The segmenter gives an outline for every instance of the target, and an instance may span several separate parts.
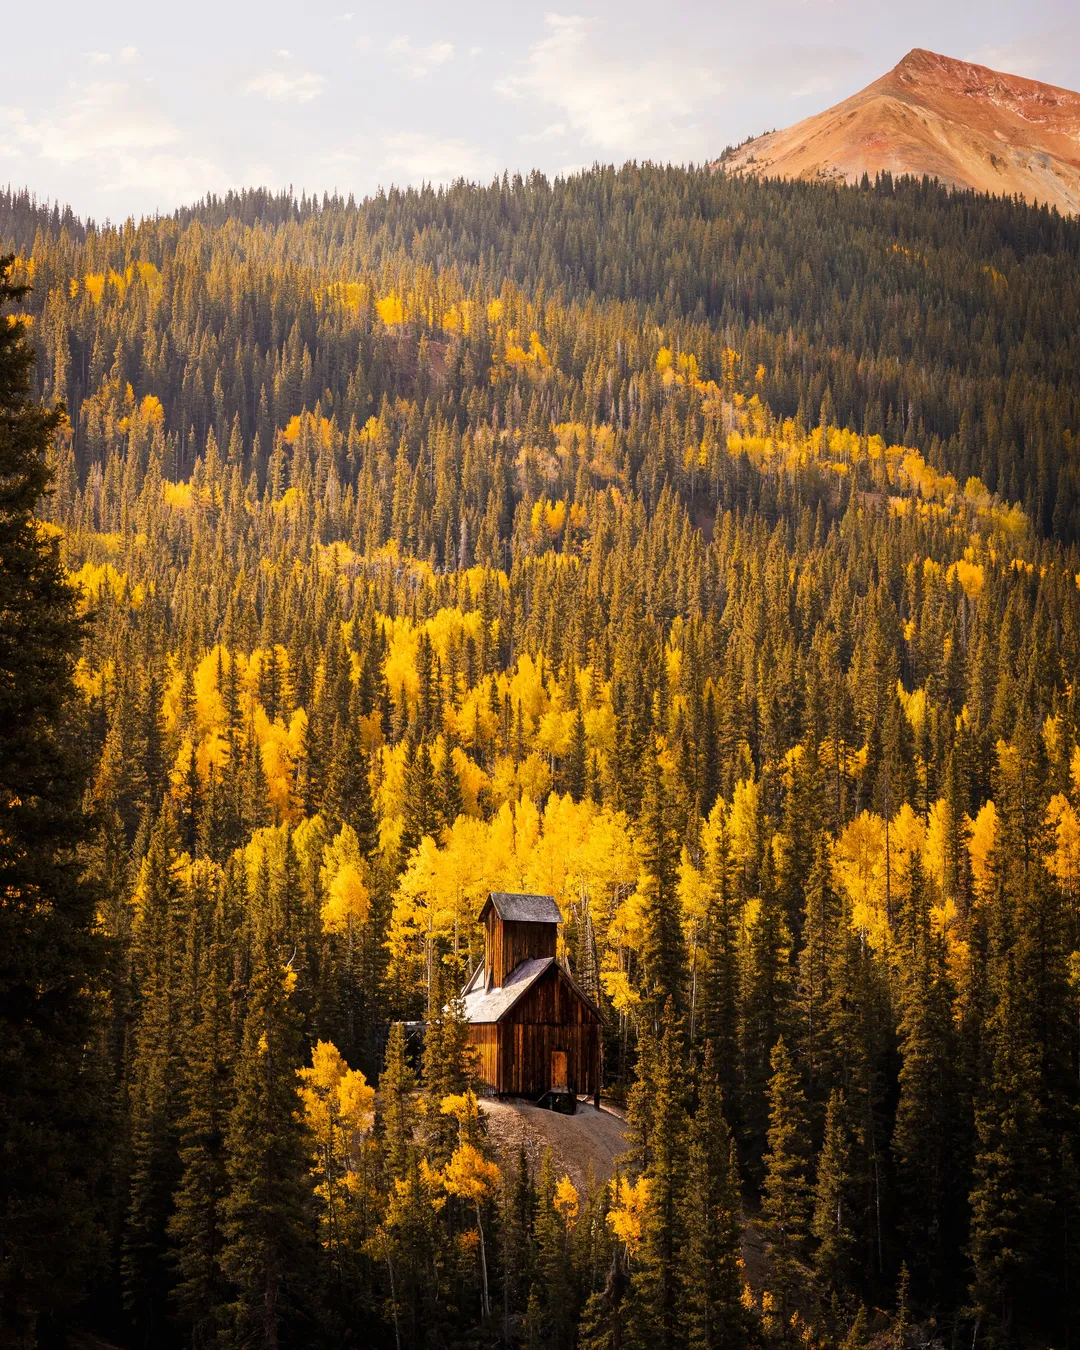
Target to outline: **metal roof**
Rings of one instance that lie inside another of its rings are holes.
[[[465,1017],[471,1022],[490,1023],[499,1021],[534,984],[553,966],[574,992],[592,1011],[599,1021],[602,1016],[594,1001],[583,991],[564,966],[553,957],[531,958],[521,962],[507,978],[503,986],[487,991],[484,982],[484,963],[479,964],[461,994]]]
[[[482,981],[478,984],[475,974],[463,992],[462,998],[466,1018],[471,1022],[492,1023],[500,1020],[555,962],[555,957],[531,958],[521,962],[507,978],[503,986],[486,991]],[[483,965],[477,968],[482,975]]]
[[[505,921],[514,922],[559,923],[563,921],[559,908],[552,895],[538,895],[519,893],[490,892],[480,915],[482,920],[489,904],[493,905],[500,917]]]

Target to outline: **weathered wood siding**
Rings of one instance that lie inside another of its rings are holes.
[[[486,918],[485,966],[485,982],[488,987],[501,987],[512,972],[522,961],[531,958],[555,957],[557,950],[557,925],[553,923],[539,923],[504,921],[491,908]]]
[[[553,965],[498,1023],[470,1023],[469,1042],[476,1052],[479,1077],[491,1090],[506,1095],[538,1096],[552,1087],[552,1053],[565,1053],[567,1086],[578,1093],[591,1094],[600,1089],[600,1023],[596,1011],[580,996],[557,965]],[[486,914],[485,981],[488,988],[501,988],[520,963],[531,958],[556,958],[557,949],[557,924],[502,920],[492,905]]]
[[[478,1076],[487,1086],[497,1091],[499,1068],[499,1025],[494,1023],[469,1024],[468,1044],[475,1050]]]
[[[536,1096],[551,1088],[552,1052],[561,1050],[567,1054],[568,1087],[580,1094],[592,1094],[600,1087],[600,1026],[598,1017],[561,975],[557,967],[552,967],[504,1018],[499,1024],[499,1061],[495,1087],[498,1092],[510,1095]]]

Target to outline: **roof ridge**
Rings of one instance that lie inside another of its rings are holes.
[[[563,923],[563,916],[553,895],[523,892],[490,891],[480,912],[482,919],[490,904],[505,922]]]

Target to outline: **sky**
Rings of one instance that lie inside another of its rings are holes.
[[[703,162],[763,130],[790,124],[850,95],[882,74],[917,46],[1080,90],[1080,6],[1073,0],[982,1],[766,0],[681,0],[560,0],[557,11],[483,0],[364,4],[359,0],[147,3],[105,0],[15,6],[8,0],[0,26],[7,59],[0,94],[0,183],[23,187],[100,221],[171,211],[208,193],[251,185],[366,196],[381,187],[465,179],[487,181],[504,171],[569,173],[598,161]]]

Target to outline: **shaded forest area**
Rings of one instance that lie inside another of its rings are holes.
[[[736,181],[694,170],[630,168],[341,202],[244,193],[157,220],[98,229],[13,192],[0,195],[0,238],[22,295],[3,350],[36,350],[29,398],[66,401],[67,420],[36,411],[14,379],[2,391],[46,451],[54,485],[29,523],[42,474],[26,461],[22,497],[4,507],[47,590],[17,603],[60,613],[51,679],[67,757],[45,786],[22,786],[28,752],[7,753],[5,829],[48,873],[55,903],[22,898],[44,885],[6,842],[8,989],[42,987],[41,963],[19,974],[20,932],[49,953],[62,893],[72,908],[64,960],[79,963],[69,1022],[12,1039],[6,1061],[23,1094],[7,1128],[0,1290],[22,1344],[48,1342],[74,1320],[126,1345],[859,1346],[911,1326],[978,1344],[1067,1345],[1078,1316],[1080,976],[1080,505],[1076,448],[1080,226],[1043,210],[887,179],[860,189]],[[564,912],[564,958],[603,1011],[606,1083],[628,1107],[633,1149],[611,1186],[587,1187],[491,1154],[476,1105],[455,993],[483,952],[475,917],[489,888],[553,893]],[[738,1239],[748,1214],[771,1244],[766,1285],[747,1284]],[[410,1065],[399,1023],[428,1019],[423,1064]],[[61,779],[52,826],[26,834]]]

